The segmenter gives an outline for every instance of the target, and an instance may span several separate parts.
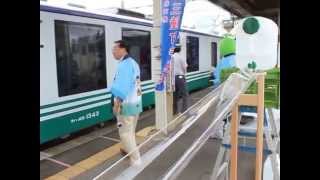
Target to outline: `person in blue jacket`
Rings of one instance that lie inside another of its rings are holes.
[[[114,58],[119,61],[111,88],[111,92],[113,97],[113,112],[116,116],[117,120],[117,124],[121,141],[122,149],[121,147],[120,151],[125,154],[130,153],[130,160],[132,165],[137,165],[141,164],[140,154],[138,150],[136,149],[137,145],[136,144],[135,133],[137,122],[139,115],[142,111],[142,104],[140,78],[140,69],[138,64],[133,58],[129,56],[129,46],[126,42],[122,40],[116,41],[112,51]]]

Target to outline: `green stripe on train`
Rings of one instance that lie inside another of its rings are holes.
[[[50,104],[46,105],[40,106],[40,109],[43,109],[52,107],[64,104],[75,102],[87,99],[101,96],[110,94],[110,92],[103,92],[105,93],[101,93],[93,95],[83,97],[69,100],[64,101]],[[202,72],[201,72],[193,74],[187,74],[187,77],[194,76],[189,79],[192,79],[203,76],[208,74],[209,71],[204,71]],[[150,84],[155,84],[152,82],[147,82],[149,83],[142,84],[142,87],[152,85]],[[148,89],[144,89],[144,90],[148,90],[151,88],[146,88]]]
[[[81,107],[88,105],[94,104],[96,103],[105,101],[110,99],[111,98],[106,98],[104,99],[98,100],[90,102],[77,105],[65,108],[59,109],[57,110],[44,113],[43,113],[39,116],[42,117],[57,113],[65,111],[70,110]],[[154,101],[152,100],[149,102],[144,103],[143,107],[149,106],[150,105],[154,103]],[[198,76],[194,77],[193,77],[187,80],[192,80],[192,79],[199,78],[207,76],[207,74],[206,74]],[[144,88],[143,92],[154,89],[154,87],[150,87],[145,89]],[[198,86],[193,87],[193,85],[191,85],[191,90],[198,88],[196,87]],[[148,98],[144,97],[143,100],[144,101],[148,101]],[[149,97],[153,99],[155,98],[153,97]],[[147,84],[151,84],[153,83],[149,83]],[[149,92],[150,93],[145,93],[147,94],[151,93]],[[94,95],[97,96],[99,95]],[[87,98],[89,97],[84,97]],[[196,79],[198,80],[200,79]],[[192,84],[194,83],[190,83]],[[205,84],[204,86],[206,86]],[[145,94],[144,96],[146,96]],[[148,96],[150,96],[149,94]]]
[[[192,81],[191,81],[187,83],[187,87],[188,91],[196,90],[196,89],[208,87],[209,85],[209,77],[205,77],[200,79]],[[143,103],[143,107],[146,107],[154,104],[155,102],[155,100],[154,91],[144,94],[143,95],[142,99]],[[195,78],[191,78],[191,80],[193,79]],[[152,89],[154,88],[149,88]],[[150,89],[145,89],[148,90]]]
[[[82,104],[69,107],[56,110],[40,114],[40,117],[42,117],[57,113],[66,111],[71,110],[77,108],[78,108],[89,105],[95,104],[101,102],[107,101],[111,99],[109,98],[104,98],[106,99],[102,99],[90,102],[84,103]]]
[[[192,74],[188,74],[186,75],[187,77],[197,75],[204,73],[209,73],[211,71],[204,71],[195,73]]]
[[[44,121],[40,121],[40,144],[54,139],[80,130],[91,126],[101,122],[107,121],[113,118],[112,109],[110,102],[109,104],[96,107],[92,108],[82,111],[51,119],[49,119]],[[209,77],[204,78],[188,82],[187,86],[188,92],[196,89],[204,88],[209,86]],[[154,104],[155,102],[154,91],[147,93],[143,94],[142,98],[143,102],[143,108]],[[95,114],[95,112],[99,112],[99,116],[95,117],[92,117],[88,119],[86,118],[82,120],[81,119],[82,116],[87,116],[87,114]],[[80,120],[78,121],[79,117]]]
[[[110,94],[109,92],[105,92],[103,93],[97,94],[83,97],[69,100],[64,101],[56,103],[48,104],[49,105],[40,106],[40,109],[43,109],[56,106],[69,103],[83,100],[96,97],[105,95]]]
[[[55,118],[43,121],[40,121],[40,144],[48,141],[76,131],[78,131],[82,129],[104,121],[112,119],[113,115],[112,113],[112,109],[110,104],[106,105],[104,105],[92,108],[82,111]]]
[[[144,94],[143,93],[142,100],[143,107],[147,107],[153,105],[155,102],[154,91],[149,92]]]
[[[209,86],[209,77],[205,77],[197,80],[191,81],[187,83],[187,87],[188,91],[196,90],[197,89],[204,88]],[[142,99],[143,103],[143,107],[146,107],[154,104],[155,102],[155,100],[154,91],[144,94],[143,95]]]
[[[187,87],[188,91],[196,90],[197,89],[204,88],[209,86],[209,77],[204,77],[206,78],[202,78],[198,80],[191,81],[187,83]]]
[[[192,77],[188,79],[188,78],[185,80],[190,81],[197,79],[195,80],[197,80],[205,78],[209,78],[211,76],[208,74],[204,74],[204,75]]]
[[[141,85],[142,87],[147,86],[155,83],[153,82],[149,82]]]
[[[110,94],[110,92],[103,92],[105,93],[101,93],[93,95],[83,97],[69,100],[64,101],[50,104],[46,105],[40,106],[40,109],[43,109],[52,107],[64,104],[75,102],[87,99],[101,96]],[[149,82],[144,84],[143,83],[142,87],[153,84],[153,82]]]
[[[204,72],[197,74],[193,74],[186,77],[186,79],[191,79],[204,76],[209,75],[210,75],[210,72]]]
[[[42,121],[40,121],[40,144],[41,144],[54,139],[80,130],[91,126],[104,121],[111,120],[113,116],[111,104],[110,102],[109,104],[96,107],[63,116],[50,119]],[[146,107],[154,104],[154,92],[150,92],[142,95],[143,101],[143,106]],[[81,117],[84,116],[86,117],[88,113],[94,113],[99,111],[99,116],[88,119],[81,120]],[[80,121],[73,121],[79,119],[80,117]]]

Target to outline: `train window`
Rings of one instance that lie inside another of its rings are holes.
[[[217,43],[215,42],[211,42],[211,66],[216,67],[217,63]]]
[[[188,63],[187,72],[199,71],[199,38],[190,36],[187,36],[187,40],[186,44],[187,48],[187,65]]]
[[[122,40],[123,40],[127,41],[130,47],[129,54],[136,60],[140,67],[141,77],[141,81],[150,80],[151,80],[151,35],[149,31],[138,30],[136,29],[123,28],[122,31]]]
[[[71,22],[56,20],[55,25],[56,58],[57,66],[59,97],[85,92],[106,88],[107,87],[106,74],[106,64],[105,41],[105,31],[104,26],[94,25],[82,23]]]

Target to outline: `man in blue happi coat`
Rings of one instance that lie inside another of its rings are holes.
[[[111,92],[113,96],[113,111],[117,118],[117,123],[122,147],[121,152],[125,154],[130,153],[130,160],[132,165],[137,165],[141,164],[140,154],[138,150],[136,150],[137,144],[136,146],[135,132],[137,121],[142,110],[141,86],[140,83],[140,70],[139,66],[133,58],[129,56],[129,46],[124,40],[116,41],[112,51],[114,58],[119,61],[115,75],[114,80],[111,87]]]

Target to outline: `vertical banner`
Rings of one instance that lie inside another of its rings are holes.
[[[174,65],[171,65],[171,56],[176,43],[179,37],[180,28],[185,4],[185,0],[162,0],[162,4],[161,11],[162,9],[161,38],[161,73],[159,82],[156,83],[156,91],[172,91],[172,80],[173,76],[171,69]]]

